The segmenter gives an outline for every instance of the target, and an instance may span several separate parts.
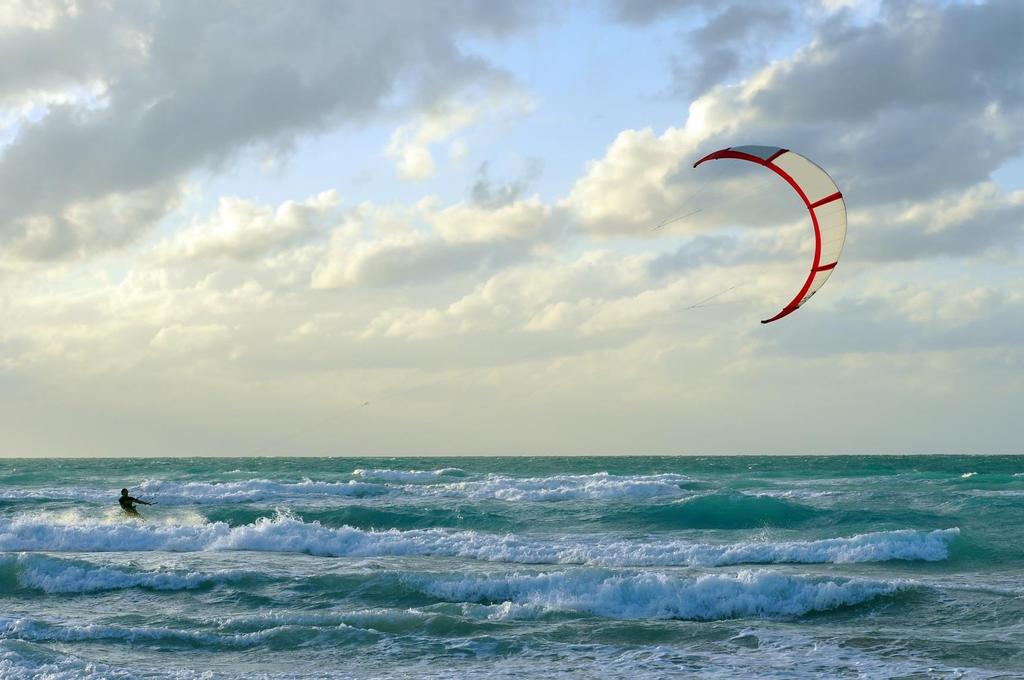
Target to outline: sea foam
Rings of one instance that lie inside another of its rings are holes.
[[[451,476],[461,476],[466,473],[459,468],[444,468],[432,470],[403,470],[381,469],[360,469],[353,470],[352,475],[359,478],[403,482],[413,482],[434,480],[440,477]]]
[[[30,553],[23,553],[19,555],[0,558],[0,570],[8,570],[12,572],[19,587],[51,593],[81,593],[138,588],[165,591],[190,590],[206,586],[240,581],[248,576],[248,572],[236,570],[219,570],[211,572],[179,571],[162,569],[154,571],[137,571],[93,564],[85,561],[71,560]]]
[[[280,626],[247,633],[236,633],[232,634],[161,627],[129,627],[105,624],[78,625],[67,623],[59,623],[26,617],[0,617],[0,637],[10,637],[33,642],[48,642],[119,641],[144,644],[158,643],[183,645],[191,647],[200,645],[218,648],[251,648],[263,645],[269,640],[275,638],[284,638],[288,644],[298,644],[309,632],[297,626]],[[343,631],[349,627],[342,623],[333,628],[337,631]],[[368,632],[352,630],[357,634],[365,636]]]
[[[61,654],[44,646],[14,639],[0,640],[0,678],[7,680],[130,680],[138,676],[126,670],[112,668],[103,664],[90,663],[72,655]]]
[[[285,482],[262,479],[216,482],[182,482],[148,479],[131,488],[132,494],[145,500],[156,500],[162,505],[243,503],[328,498],[362,498],[389,494],[398,495],[456,497],[524,502],[529,501],[543,502],[577,500],[640,500],[659,497],[677,497],[689,493],[682,487],[693,482],[687,476],[675,474],[638,475],[612,475],[605,472],[586,475],[557,475],[544,477],[522,478],[491,474],[482,479],[444,480],[466,475],[461,469],[412,470],[364,469],[353,470],[352,476],[359,478],[345,481],[327,481],[307,479],[295,482]],[[72,486],[0,490],[0,500],[72,500],[114,503],[117,490]]]
[[[901,530],[808,541],[739,541],[731,543],[706,543],[677,539],[621,539],[604,535],[539,537],[441,529],[371,531],[349,527],[329,527],[284,513],[272,518],[262,518],[253,523],[234,527],[222,522],[184,526],[152,525],[134,522],[118,524],[54,524],[36,516],[0,520],[0,551],[121,551],[162,550],[166,551],[243,550],[305,553],[310,555],[341,557],[410,556],[449,556],[488,561],[616,566],[701,566],[784,563],[843,563],[897,560],[943,560],[949,556],[949,545],[960,532],[955,528],[927,532]]]
[[[520,478],[492,474],[481,480],[471,480],[421,487],[418,493],[452,496],[463,496],[475,499],[493,499],[509,501],[621,500],[642,499],[655,497],[678,496],[686,493],[681,485],[693,480],[683,475],[670,474],[618,476],[603,472],[587,475],[557,475],[544,477]]]
[[[346,482],[330,482],[305,479],[299,482],[279,482],[264,479],[214,483],[194,482],[182,483],[147,479],[132,491],[141,498],[154,499],[163,504],[220,503],[239,503],[283,499],[317,497],[366,497],[383,495],[393,491],[388,486],[351,480]]]
[[[189,505],[199,503],[225,504],[322,497],[334,497],[355,498],[378,496],[390,493],[395,490],[384,484],[375,484],[352,480],[341,482],[316,481],[307,479],[297,482],[279,482],[263,479],[233,482],[175,482],[159,480],[146,480],[131,489],[132,494],[145,500],[156,501],[161,505]],[[112,490],[70,486],[21,489],[4,489],[0,495],[0,500],[72,500],[114,503],[118,494]]]
[[[627,574],[597,570],[574,570],[537,574],[515,574],[492,577],[465,577],[428,580],[416,584],[425,593],[445,600],[503,603],[498,615],[520,618],[525,614],[557,611],[583,613],[618,619],[666,619],[713,620],[744,617],[790,617],[864,603],[875,598],[894,593],[903,586],[899,583],[857,579],[819,579],[764,570],[744,571],[731,575],[713,574],[690,578],[655,572]]]

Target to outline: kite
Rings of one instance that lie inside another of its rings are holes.
[[[786,181],[799,195],[810,214],[814,235],[814,254],[809,274],[795,297],[774,316],[761,322],[765,324],[778,320],[797,310],[821,288],[831,275],[838,262],[845,241],[847,222],[845,202],[835,182],[822,168],[803,156],[787,149],[769,146],[755,146],[751,145],[725,148],[706,155],[695,163],[694,168],[708,161],[722,159],[735,159],[757,163],[774,172]]]

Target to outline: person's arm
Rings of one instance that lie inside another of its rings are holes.
[[[153,503],[148,502],[140,500],[141,499],[131,498],[130,500],[134,503],[144,505],[152,505]]]

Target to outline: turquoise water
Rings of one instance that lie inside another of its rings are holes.
[[[670,677],[1024,677],[1024,457],[734,457],[278,459],[9,460],[0,462],[0,678],[259,678]],[[121,486],[158,505],[142,509],[146,522],[123,518],[115,502]]]

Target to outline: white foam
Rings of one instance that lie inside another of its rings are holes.
[[[308,479],[296,482],[283,482],[264,479],[217,482],[182,482],[148,479],[130,488],[132,495],[147,500],[155,500],[162,505],[177,505],[201,503],[240,503],[294,499],[339,497],[343,498],[401,494],[515,501],[625,500],[683,496],[689,493],[680,486],[693,480],[683,475],[669,474],[619,476],[604,472],[586,475],[558,475],[543,477],[522,478],[491,474],[484,478],[445,482],[443,478],[466,475],[462,469],[442,468],[434,470],[396,470],[382,469],[355,469],[351,475],[359,478],[346,481],[320,481]],[[0,490],[0,500],[74,500],[113,504],[118,494],[116,489],[70,486]]]
[[[457,476],[465,474],[463,470],[456,468],[442,468],[433,470],[403,470],[381,469],[356,469],[352,472],[352,476],[363,478],[402,482],[412,482],[432,480],[445,476]]]
[[[234,528],[223,522],[184,526],[164,526],[132,522],[119,524],[83,523],[62,526],[34,516],[0,520],[0,551],[120,551],[163,550],[167,551],[246,550],[301,553],[334,557],[419,556],[452,556],[488,561],[616,566],[698,566],[782,563],[842,563],[896,560],[940,560],[948,558],[950,542],[960,533],[956,528],[926,532],[899,530],[812,541],[704,543],[683,540],[623,539],[600,536],[560,536],[540,538],[443,529],[369,531],[345,526],[333,529],[316,522],[304,522],[286,513],[271,519],[265,518]]]
[[[521,478],[490,474],[484,480],[472,480],[422,487],[419,492],[450,496],[464,496],[475,499],[494,499],[510,501],[558,501],[592,499],[614,500],[637,499],[668,496],[679,496],[686,493],[679,485],[691,481],[687,476],[672,474],[618,476],[603,472],[589,475],[558,475],[546,477]]]
[[[225,634],[160,627],[127,627],[98,624],[59,624],[25,617],[11,618],[0,616],[0,636],[36,642],[73,642],[103,640],[135,642],[174,642],[236,648],[249,648],[261,645],[268,638],[297,627],[293,626],[279,626],[246,633]],[[344,624],[337,624],[336,629],[349,628]]]
[[[131,488],[132,495],[145,500],[156,501],[161,505],[189,505],[197,503],[242,503],[284,499],[319,497],[362,497],[382,495],[395,491],[392,487],[353,480],[342,482],[317,481],[306,479],[299,482],[278,482],[265,479],[255,479],[235,482],[177,482],[158,480],[146,480]],[[46,499],[61,500],[80,500],[114,504],[119,494],[116,490],[81,487],[47,487],[31,489],[5,489],[0,494],[2,500]]]
[[[238,581],[246,576],[246,572],[234,570],[221,570],[206,573],[202,572],[161,570],[155,571],[132,571],[33,554],[24,553],[1,561],[0,565],[8,564],[14,569],[18,583],[22,588],[40,590],[47,593],[82,593],[125,589],[138,587],[166,591],[190,590],[212,584]]]
[[[764,570],[744,571],[730,575],[713,574],[690,578],[651,572],[628,574],[601,571],[574,570],[537,574],[515,574],[492,577],[437,578],[412,584],[431,596],[453,601],[479,601],[503,603],[504,609],[519,617],[516,607],[525,607],[543,611],[579,612],[617,619],[668,619],[713,620],[750,617],[791,617],[858,604],[892,593],[903,586],[899,583],[856,579],[819,579]]]
[[[17,640],[0,640],[0,678],[7,680],[110,680],[119,679],[126,680],[137,677],[130,672],[84,661],[72,655],[66,655],[35,645]]]
[[[138,486],[133,493],[144,498],[152,498],[163,504],[176,504],[202,502],[227,503],[262,501],[283,498],[318,497],[365,497],[389,493],[391,489],[387,486],[356,481],[336,482],[317,481],[306,479],[300,482],[287,483],[261,479],[244,481],[211,483],[195,482],[182,483],[148,479]]]

